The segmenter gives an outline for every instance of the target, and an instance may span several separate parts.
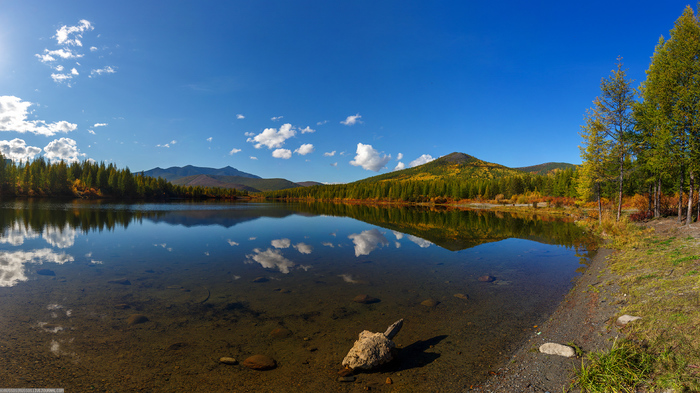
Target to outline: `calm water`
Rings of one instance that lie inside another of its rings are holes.
[[[480,381],[506,359],[513,347],[549,315],[588,260],[582,232],[572,223],[480,211],[445,211],[320,204],[159,204],[118,205],[80,202],[58,203],[17,201],[0,203],[0,357],[0,387],[62,387],[75,391],[310,391],[428,391],[461,391]],[[394,340],[399,347],[398,360],[376,372],[360,374],[354,383],[336,382],[340,363],[361,330],[381,331],[401,317],[406,321]],[[279,367],[269,371],[252,371],[240,365],[222,365],[217,360],[224,355],[241,361],[254,353],[274,357]],[[370,305],[352,302],[357,295],[368,295],[381,300]],[[136,313],[148,317],[147,323],[129,324],[129,318]],[[287,336],[270,335],[279,327],[288,329]],[[429,298],[439,302],[435,307],[420,304]],[[490,283],[477,280],[486,274],[496,279]]]

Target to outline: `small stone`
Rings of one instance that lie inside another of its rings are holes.
[[[572,347],[560,344],[554,343],[545,343],[539,347],[539,351],[542,353],[567,357],[575,357],[575,351]]]
[[[346,376],[342,377],[342,376],[338,378],[338,382],[353,382],[357,379],[356,378],[355,376]]]
[[[621,316],[616,320],[616,324],[621,327],[626,326],[629,322],[633,322],[642,318],[637,316],[632,316],[626,314]]]
[[[357,295],[353,300],[353,302],[355,302],[363,304],[371,304],[375,303],[380,302],[380,299],[375,298],[368,295]]]
[[[464,300],[469,300],[469,296],[461,293],[456,293],[458,294],[454,294],[454,297]]]
[[[184,342],[178,342],[171,345],[166,349],[171,350],[178,350],[188,346],[188,344]]]
[[[147,322],[149,320],[145,315],[141,314],[132,314],[127,320],[127,324],[129,325],[133,325]]]
[[[386,382],[386,384],[392,384],[393,382],[391,378],[389,377],[387,377]]]
[[[492,282],[496,280],[496,279],[494,276],[486,275],[478,278],[478,281],[483,282]]]
[[[421,302],[420,304],[424,306],[431,307],[435,307],[440,304],[440,302],[436,300],[431,298],[432,299],[427,299]]]
[[[268,278],[264,277],[258,277],[253,280],[253,283],[261,283],[268,282],[269,280]]]
[[[55,276],[55,272],[49,269],[39,269],[38,271],[37,269],[37,274],[41,275],[50,276]]]
[[[353,370],[349,368],[344,368],[338,371],[338,375],[342,377],[349,376],[353,375]]]
[[[270,334],[271,337],[276,338],[284,338],[288,337],[293,334],[292,333],[291,331],[285,328],[281,327],[273,330]]]
[[[238,364],[238,362],[235,358],[229,357],[221,357],[219,360],[220,363],[230,365],[234,365]]]
[[[256,370],[260,370],[260,371],[272,369],[276,367],[276,361],[273,359],[265,355],[261,355],[257,354],[259,355],[254,355],[249,357],[243,361],[242,365],[251,369]]]
[[[124,278],[124,279],[111,280],[107,282],[109,283],[125,285],[131,285],[131,283],[128,279]]]

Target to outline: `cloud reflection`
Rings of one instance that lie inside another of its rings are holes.
[[[433,243],[427,240],[411,235],[407,235],[407,238],[411,241],[419,246],[419,247],[424,248],[425,248],[429,247],[435,243]]]
[[[272,240],[271,242],[272,246],[276,248],[281,249],[289,248],[291,244],[291,243],[290,239],[286,238],[282,238],[284,239],[280,239]]]
[[[311,254],[313,251],[313,247],[302,242],[292,246],[299,252],[302,254]]]
[[[265,252],[257,248],[253,250],[254,254],[245,255],[246,257],[260,264],[265,268],[276,269],[285,274],[289,273],[291,268],[296,267],[295,263],[283,256],[281,250],[268,248]]]
[[[30,239],[39,237],[39,233],[23,225],[18,222],[14,222],[11,226],[7,227],[2,235],[0,235],[0,244],[9,244],[14,246],[18,246],[23,244],[26,239]]]
[[[383,234],[382,234],[375,228],[373,229],[364,231],[359,234],[352,234],[347,237],[353,240],[356,258],[363,255],[368,255],[378,247],[381,246],[387,246],[389,243]]]
[[[63,229],[56,227],[47,225],[44,229],[42,236],[46,242],[55,247],[60,248],[66,248],[71,247],[74,245],[77,232],[75,228],[71,228],[67,223]]]
[[[0,287],[8,287],[16,285],[19,282],[29,280],[25,274],[25,264],[30,263],[41,264],[45,262],[51,262],[61,264],[74,261],[73,256],[63,253],[57,253],[48,248],[31,251],[22,251],[8,252],[4,251],[0,252]]]

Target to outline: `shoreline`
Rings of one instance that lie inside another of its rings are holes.
[[[540,345],[550,342],[567,345],[572,343],[586,353],[603,351],[612,347],[614,339],[621,335],[614,323],[619,311],[616,299],[619,287],[615,284],[617,276],[609,271],[606,260],[614,251],[610,249],[601,248],[596,251],[584,273],[575,279],[574,285],[549,318],[539,326],[534,327],[530,335],[519,344],[509,358],[507,363],[502,365],[482,384],[464,390],[469,392],[575,392],[580,390],[570,388],[574,370],[580,368],[582,360],[577,358],[568,358],[540,353],[538,349]]]

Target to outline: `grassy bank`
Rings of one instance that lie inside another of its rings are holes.
[[[589,354],[578,374],[576,384],[586,392],[621,392],[658,391],[671,388],[673,392],[700,391],[700,223],[682,227],[676,219],[663,219],[640,225],[627,222],[615,223],[606,220],[599,228],[596,223],[586,223],[610,242],[608,246],[619,250],[609,258],[609,269],[617,275],[616,279],[621,288],[620,315],[627,314],[643,318],[624,327],[625,338],[617,341],[608,352]]]

